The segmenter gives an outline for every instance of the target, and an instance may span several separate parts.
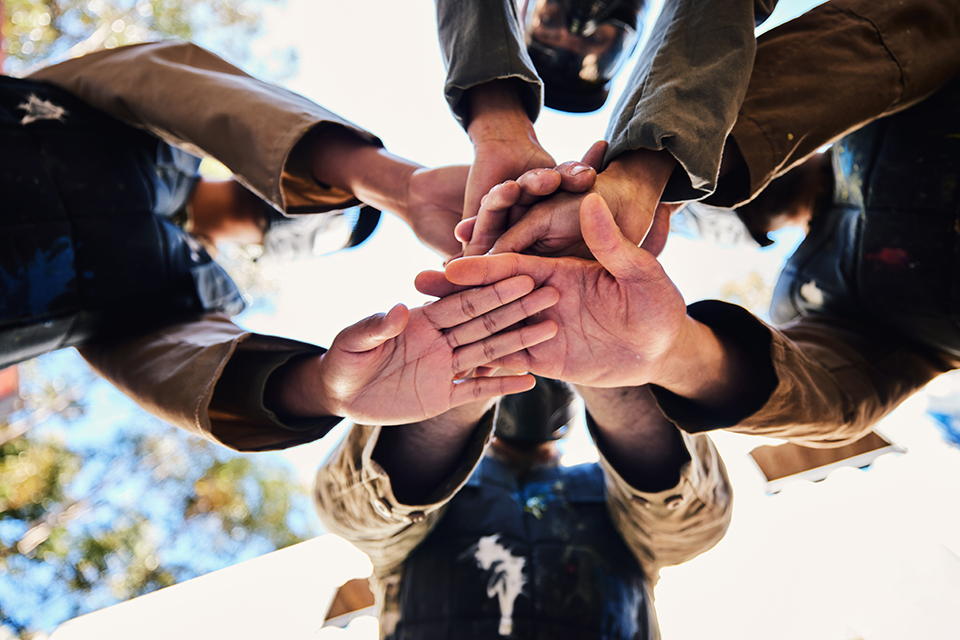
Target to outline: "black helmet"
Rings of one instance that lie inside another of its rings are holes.
[[[558,110],[572,112],[588,112],[598,110],[606,101],[612,79],[635,48],[641,31],[645,0],[527,0],[523,11],[526,45],[530,56],[544,84],[544,98],[546,106]]]
[[[567,433],[567,425],[573,417],[573,401],[575,396],[570,386],[563,382],[537,376],[535,387],[527,392],[506,396],[501,399],[495,427],[495,437],[514,443],[524,443],[531,444],[560,439]]]

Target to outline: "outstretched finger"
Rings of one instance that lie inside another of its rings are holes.
[[[512,180],[497,185],[483,198],[469,242],[464,249],[464,255],[480,255],[487,252],[493,244],[506,229],[508,212],[511,206],[517,203],[521,195],[521,190],[518,184]]]
[[[520,375],[516,376],[505,376],[463,379],[454,383],[450,399],[451,408],[477,400],[488,399],[528,391],[534,387],[536,383],[535,378],[530,375]]]
[[[428,270],[418,274],[415,279],[414,284],[417,291],[423,294],[441,298],[470,289],[473,285],[466,286],[452,283],[446,277],[444,272]]]
[[[376,314],[360,321],[341,331],[335,339],[331,349],[336,348],[349,353],[360,353],[372,350],[400,334],[407,324],[409,317],[409,311],[403,304],[398,304],[385,314]]]
[[[555,337],[559,326],[551,320],[532,325],[524,326],[454,349],[452,365],[452,370],[456,372],[466,371],[498,361],[511,354],[522,351]]]
[[[487,338],[547,309],[559,302],[560,295],[558,291],[552,287],[542,287],[511,303],[451,329],[447,333],[447,340],[455,347],[466,345]]]
[[[538,287],[556,270],[557,259],[508,253],[489,256],[478,256],[463,258],[450,262],[446,267],[444,272],[447,280],[457,285],[478,286],[500,281],[520,275],[530,276]]]
[[[609,208],[603,198],[597,194],[588,194],[581,204],[580,214],[583,237],[589,249],[600,264],[616,278],[644,279],[645,269],[654,258],[647,252],[638,247],[624,236],[617,225]]]
[[[508,278],[480,288],[476,288],[450,295],[422,308],[424,315],[438,329],[448,329],[462,324],[512,302],[530,293],[534,288],[533,280],[527,276],[521,275],[516,277]]]

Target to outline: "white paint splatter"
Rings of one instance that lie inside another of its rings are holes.
[[[815,281],[811,280],[811,281],[802,285],[800,289],[800,295],[811,304],[818,307],[824,305],[824,297],[822,292],[816,285]]]
[[[514,555],[499,543],[499,535],[481,537],[475,547],[474,558],[481,569],[493,571],[487,586],[487,594],[489,598],[497,597],[500,605],[501,618],[498,632],[502,637],[512,634],[513,624],[512,616],[516,599],[522,592],[526,579],[523,573],[525,558]]]
[[[35,94],[31,94],[26,102],[17,106],[26,112],[21,121],[21,125],[26,125],[39,120],[57,120],[63,122],[68,114],[66,109],[49,101],[38,98]]]

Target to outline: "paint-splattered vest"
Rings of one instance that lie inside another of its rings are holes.
[[[58,348],[80,344],[99,337],[142,331],[166,322],[205,311],[237,312],[244,307],[234,283],[194,239],[162,218],[183,207],[192,188],[199,160],[97,111],[68,94],[49,85],[0,76],[0,328],[0,367]]]
[[[569,468],[552,466],[535,471],[521,482],[504,462],[486,456],[461,492],[453,499],[435,529],[405,562],[398,593],[400,620],[391,638],[398,640],[460,640],[468,638],[539,640],[644,640],[651,637],[648,591],[642,570],[611,523],[605,503],[603,474],[596,463]]]
[[[881,119],[842,139],[831,149],[835,184],[832,200],[811,224],[811,231],[787,264],[776,287],[770,314],[775,322],[785,322],[801,314],[820,312],[844,315],[885,324],[931,347],[960,355],[960,123],[960,81],[954,81],[922,103],[896,115]]]

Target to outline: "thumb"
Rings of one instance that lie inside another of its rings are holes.
[[[645,265],[653,258],[649,253],[637,247],[621,233],[605,200],[597,194],[588,194],[582,201],[580,209],[580,219],[582,235],[590,251],[601,265],[617,279],[642,279]]]
[[[360,321],[340,332],[334,342],[334,346],[344,351],[354,353],[360,353],[372,350],[380,346],[390,339],[399,335],[406,326],[409,319],[410,311],[402,304],[398,304],[385,314],[376,314]]]
[[[584,155],[581,162],[592,167],[598,172],[602,169],[603,160],[606,154],[609,145],[607,141],[603,140],[599,140],[594,142]]]

